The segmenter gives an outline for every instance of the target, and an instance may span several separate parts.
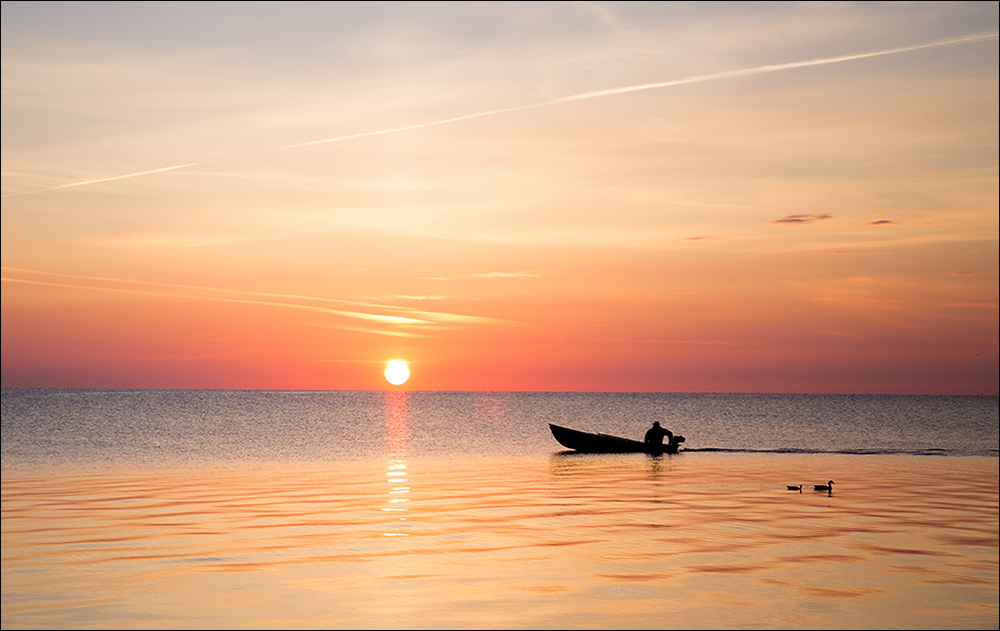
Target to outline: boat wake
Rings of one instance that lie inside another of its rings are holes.
[[[847,449],[835,450],[792,448],[754,449],[737,449],[709,447],[701,448],[687,448],[682,450],[683,453],[737,453],[760,454],[823,454],[846,455],[906,455],[929,456],[975,456],[996,457],[1000,456],[1000,451],[995,449],[973,452],[951,450],[939,448],[915,449],[890,449],[886,448],[878,449]]]

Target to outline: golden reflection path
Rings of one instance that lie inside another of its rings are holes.
[[[387,504],[380,509],[394,518],[388,531],[382,534],[386,537],[405,537],[409,534],[399,531],[405,524],[407,517],[410,488],[408,478],[406,460],[408,453],[409,430],[407,413],[409,393],[405,391],[385,391],[385,433],[386,451],[389,457],[386,468],[386,474],[389,490]]]
[[[653,458],[637,454],[427,460],[399,451],[370,461],[190,468],[4,472],[2,492],[2,629],[54,628],[371,628],[419,626],[439,628],[895,628],[990,629],[997,622],[997,459],[981,457],[860,457],[855,455],[691,453]],[[785,483],[832,480],[838,482],[834,492],[787,492]],[[413,497],[407,477],[419,470],[420,502],[392,502]]]

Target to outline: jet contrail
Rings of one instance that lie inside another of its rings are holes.
[[[803,61],[767,65],[695,76],[662,82],[644,84],[583,93],[559,98],[536,105],[537,106],[588,99],[673,86],[754,75],[800,68],[824,65],[913,51],[943,46],[984,41],[1000,37],[999,33],[985,33],[951,38],[928,43],[880,50],[871,52],[850,54]],[[531,106],[522,106],[522,109]]]
[[[189,163],[128,174],[66,184],[48,188],[18,193],[13,193],[1,196],[4,197],[11,197],[39,193],[95,184],[131,178],[186,168],[197,165],[202,163]]]
[[[922,44],[897,47],[862,53],[855,53],[802,61],[766,65],[694,76],[666,81],[587,92],[530,104],[490,110],[418,124],[346,135],[270,148],[266,151],[276,151],[351,140],[361,138],[395,133],[448,124],[466,120],[531,109],[557,104],[662,88],[824,65],[945,46],[979,42],[999,38],[1000,34],[994,32],[968,35],[944,39]],[[189,163],[123,175],[68,184],[38,190],[2,195],[8,197],[46,192],[148,175],[195,166],[203,163]]]
[[[319,140],[305,142],[272,148],[267,151],[275,151],[349,140],[359,138],[393,133],[441,125],[471,119],[516,111],[537,108],[557,101],[548,101],[542,103],[538,103],[486,111],[430,122],[376,131],[360,133]]]
[[[661,82],[643,84],[582,93],[530,104],[486,111],[430,122],[376,131],[347,135],[272,148],[268,151],[289,149],[321,144],[345,141],[363,137],[387,134],[435,126],[476,118],[517,111],[532,109],[556,104],[661,88],[689,84],[823,65],[950,45],[978,42],[998,38],[999,33],[984,33],[950,38],[928,43],[810,60],[767,65],[695,76]]]

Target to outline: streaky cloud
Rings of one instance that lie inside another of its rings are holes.
[[[1000,304],[995,302],[991,303],[987,302],[961,302],[959,303],[944,303],[944,306],[948,307],[971,308],[994,309],[1000,309]]]
[[[535,278],[539,276],[539,274],[532,272],[508,272],[497,271],[493,272],[487,272],[472,274],[472,277],[477,278]]]
[[[690,339],[686,340],[680,339],[646,339],[641,341],[645,344],[662,345],[704,345],[739,346],[743,343],[723,340],[694,340]]]
[[[386,300],[402,300],[413,301],[442,300],[447,297],[440,295],[403,295],[396,295],[386,298]]]
[[[3,282],[85,290],[145,295],[161,297],[165,296],[174,298],[266,306],[297,309],[329,314],[367,321],[391,324],[429,324],[426,320],[396,316],[342,310],[316,306],[266,300],[220,296],[208,296],[192,294],[165,294],[161,292],[132,288],[111,287],[91,285],[63,283],[2,277]]]
[[[795,214],[786,216],[770,222],[771,224],[788,225],[802,225],[809,224],[829,219],[833,217],[833,215],[826,213],[821,214]]]
[[[306,310],[385,324],[436,326],[443,324],[504,324],[509,322],[495,318],[414,309],[400,306],[330,298],[238,290],[150,281],[67,274],[3,266],[3,273],[11,272],[85,281],[92,284],[78,284],[15,278],[4,275],[1,280],[5,282],[122,293],[128,293],[189,299],[248,304]],[[331,308],[323,305],[341,305],[366,309],[362,311]],[[402,315],[369,313],[372,310],[390,310]],[[132,287],[110,287],[92,283],[126,284]],[[189,293],[173,293],[169,290],[183,291]],[[303,304],[303,302],[321,303],[317,304]],[[200,294],[191,292],[208,292]]]
[[[866,223],[865,225],[871,226],[894,225],[899,225],[899,222],[891,220],[884,219],[882,220],[878,220]]]

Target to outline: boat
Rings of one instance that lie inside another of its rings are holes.
[[[674,435],[668,443],[655,445],[643,442],[600,433],[585,432],[552,424],[548,424],[555,439],[566,448],[583,453],[624,453],[673,454],[678,452],[680,444],[686,440],[683,436]]]

